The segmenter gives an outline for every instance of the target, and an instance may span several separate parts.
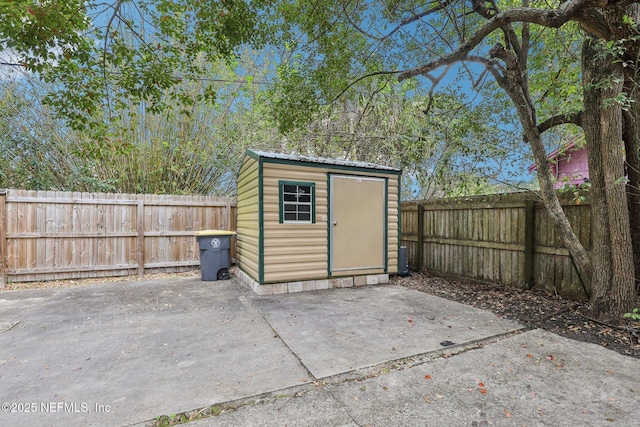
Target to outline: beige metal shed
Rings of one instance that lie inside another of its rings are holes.
[[[399,193],[401,170],[371,163],[247,150],[239,175],[237,202],[237,264],[240,276],[260,294],[340,287],[387,282],[390,274],[398,272],[400,217]]]

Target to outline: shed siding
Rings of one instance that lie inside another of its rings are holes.
[[[241,168],[238,180],[237,215],[237,230],[238,234],[237,245],[237,262],[247,274],[249,274],[256,281],[259,277],[259,171],[259,162],[247,156]]]
[[[327,221],[321,219],[327,216],[327,169],[265,162],[263,166],[264,248],[264,282],[282,282],[296,280],[308,280],[328,277],[327,241]],[[280,180],[315,183],[315,201],[316,223],[312,224],[279,223],[279,184]]]
[[[270,283],[297,280],[310,280],[328,277],[328,194],[327,189],[329,173],[337,173],[333,168],[309,167],[265,162],[263,167],[264,233],[264,283]],[[316,224],[279,224],[279,184],[281,180],[315,183]],[[398,177],[395,175],[371,173],[371,171],[353,171],[352,174],[388,178],[388,228],[387,249],[388,273],[396,273],[398,260]],[[382,273],[382,270],[372,270],[358,274]],[[346,272],[347,275],[354,272]]]
[[[388,176],[387,201],[388,199],[387,212],[387,223],[388,227],[387,232],[387,265],[388,267],[387,272],[391,274],[397,273],[398,269],[399,226],[399,197],[398,176]]]

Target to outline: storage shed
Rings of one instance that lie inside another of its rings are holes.
[[[401,170],[371,163],[247,150],[239,175],[237,195],[237,274],[259,294],[279,293],[383,283],[389,282],[389,275],[398,272],[398,261],[400,226],[399,197]]]

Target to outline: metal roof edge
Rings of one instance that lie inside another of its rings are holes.
[[[273,152],[269,152],[260,150],[247,149],[246,155],[256,159],[261,158],[294,163],[313,164],[318,164],[330,166],[364,169],[374,170],[384,172],[391,172],[400,174],[402,170],[398,168],[361,161],[346,160],[291,154],[285,154]]]

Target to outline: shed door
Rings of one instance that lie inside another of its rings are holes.
[[[330,272],[357,270],[384,269],[385,265],[385,203],[386,199],[384,179],[358,176],[331,175],[330,182]]]

